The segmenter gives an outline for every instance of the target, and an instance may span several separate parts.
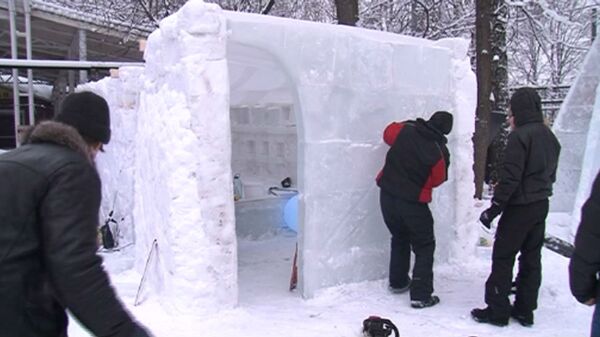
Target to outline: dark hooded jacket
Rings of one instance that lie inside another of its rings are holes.
[[[394,122],[387,126],[384,132],[384,141],[391,146],[387,153],[384,167],[377,177],[377,184],[381,189],[394,196],[405,200],[426,203],[432,202],[432,189],[447,180],[447,174],[450,163],[450,155],[446,145],[447,139],[441,129],[448,134],[452,127],[451,114],[450,116],[449,125],[434,127],[431,122],[419,118],[415,121],[407,121],[399,123]]]
[[[69,309],[76,318],[96,336],[128,337],[133,336],[147,336],[146,332],[134,322],[117,298],[101,265],[101,259],[96,255],[98,215],[101,197],[100,181],[87,146],[81,136],[73,127],[57,122],[43,122],[32,130],[28,144],[0,155],[0,337],[53,337],[66,336],[67,320],[65,309]]]
[[[507,205],[523,205],[546,199],[552,195],[552,186],[555,181],[559,155],[561,147],[557,139],[550,129],[545,125],[541,107],[541,99],[534,89],[528,88],[520,88],[513,95],[510,102],[511,110],[514,117],[515,127],[509,135],[505,153],[504,164],[499,174],[499,181],[494,191],[493,201],[502,208]]]
[[[600,273],[600,171],[595,179],[590,196],[582,207],[580,224],[578,228],[575,240],[575,249],[569,265],[570,284],[570,288],[573,295],[578,301],[583,303],[590,299],[594,298],[598,299],[600,294],[600,288],[598,285],[598,273]]]

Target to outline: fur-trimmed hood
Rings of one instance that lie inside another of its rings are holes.
[[[93,156],[90,147],[75,128],[66,124],[54,121],[44,121],[34,127],[26,138],[26,143],[32,143],[30,144],[49,142],[65,146],[85,156],[90,163],[94,163]]]

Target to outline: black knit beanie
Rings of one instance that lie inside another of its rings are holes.
[[[436,111],[430,118],[427,122],[428,125],[433,128],[445,135],[447,135],[451,132],[453,124],[453,116],[449,112],[445,111]]]
[[[108,144],[111,134],[109,108],[105,99],[94,93],[85,91],[71,94],[65,97],[60,106],[59,113],[54,120],[73,126],[83,136],[93,141],[98,141],[104,144]]]

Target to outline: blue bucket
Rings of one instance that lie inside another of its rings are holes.
[[[298,231],[298,194],[289,199],[284,208],[284,221],[286,226],[297,233]]]

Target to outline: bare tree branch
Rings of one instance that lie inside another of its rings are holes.
[[[269,0],[269,1],[265,7],[261,12],[261,14],[268,15],[275,3],[275,0]]]

